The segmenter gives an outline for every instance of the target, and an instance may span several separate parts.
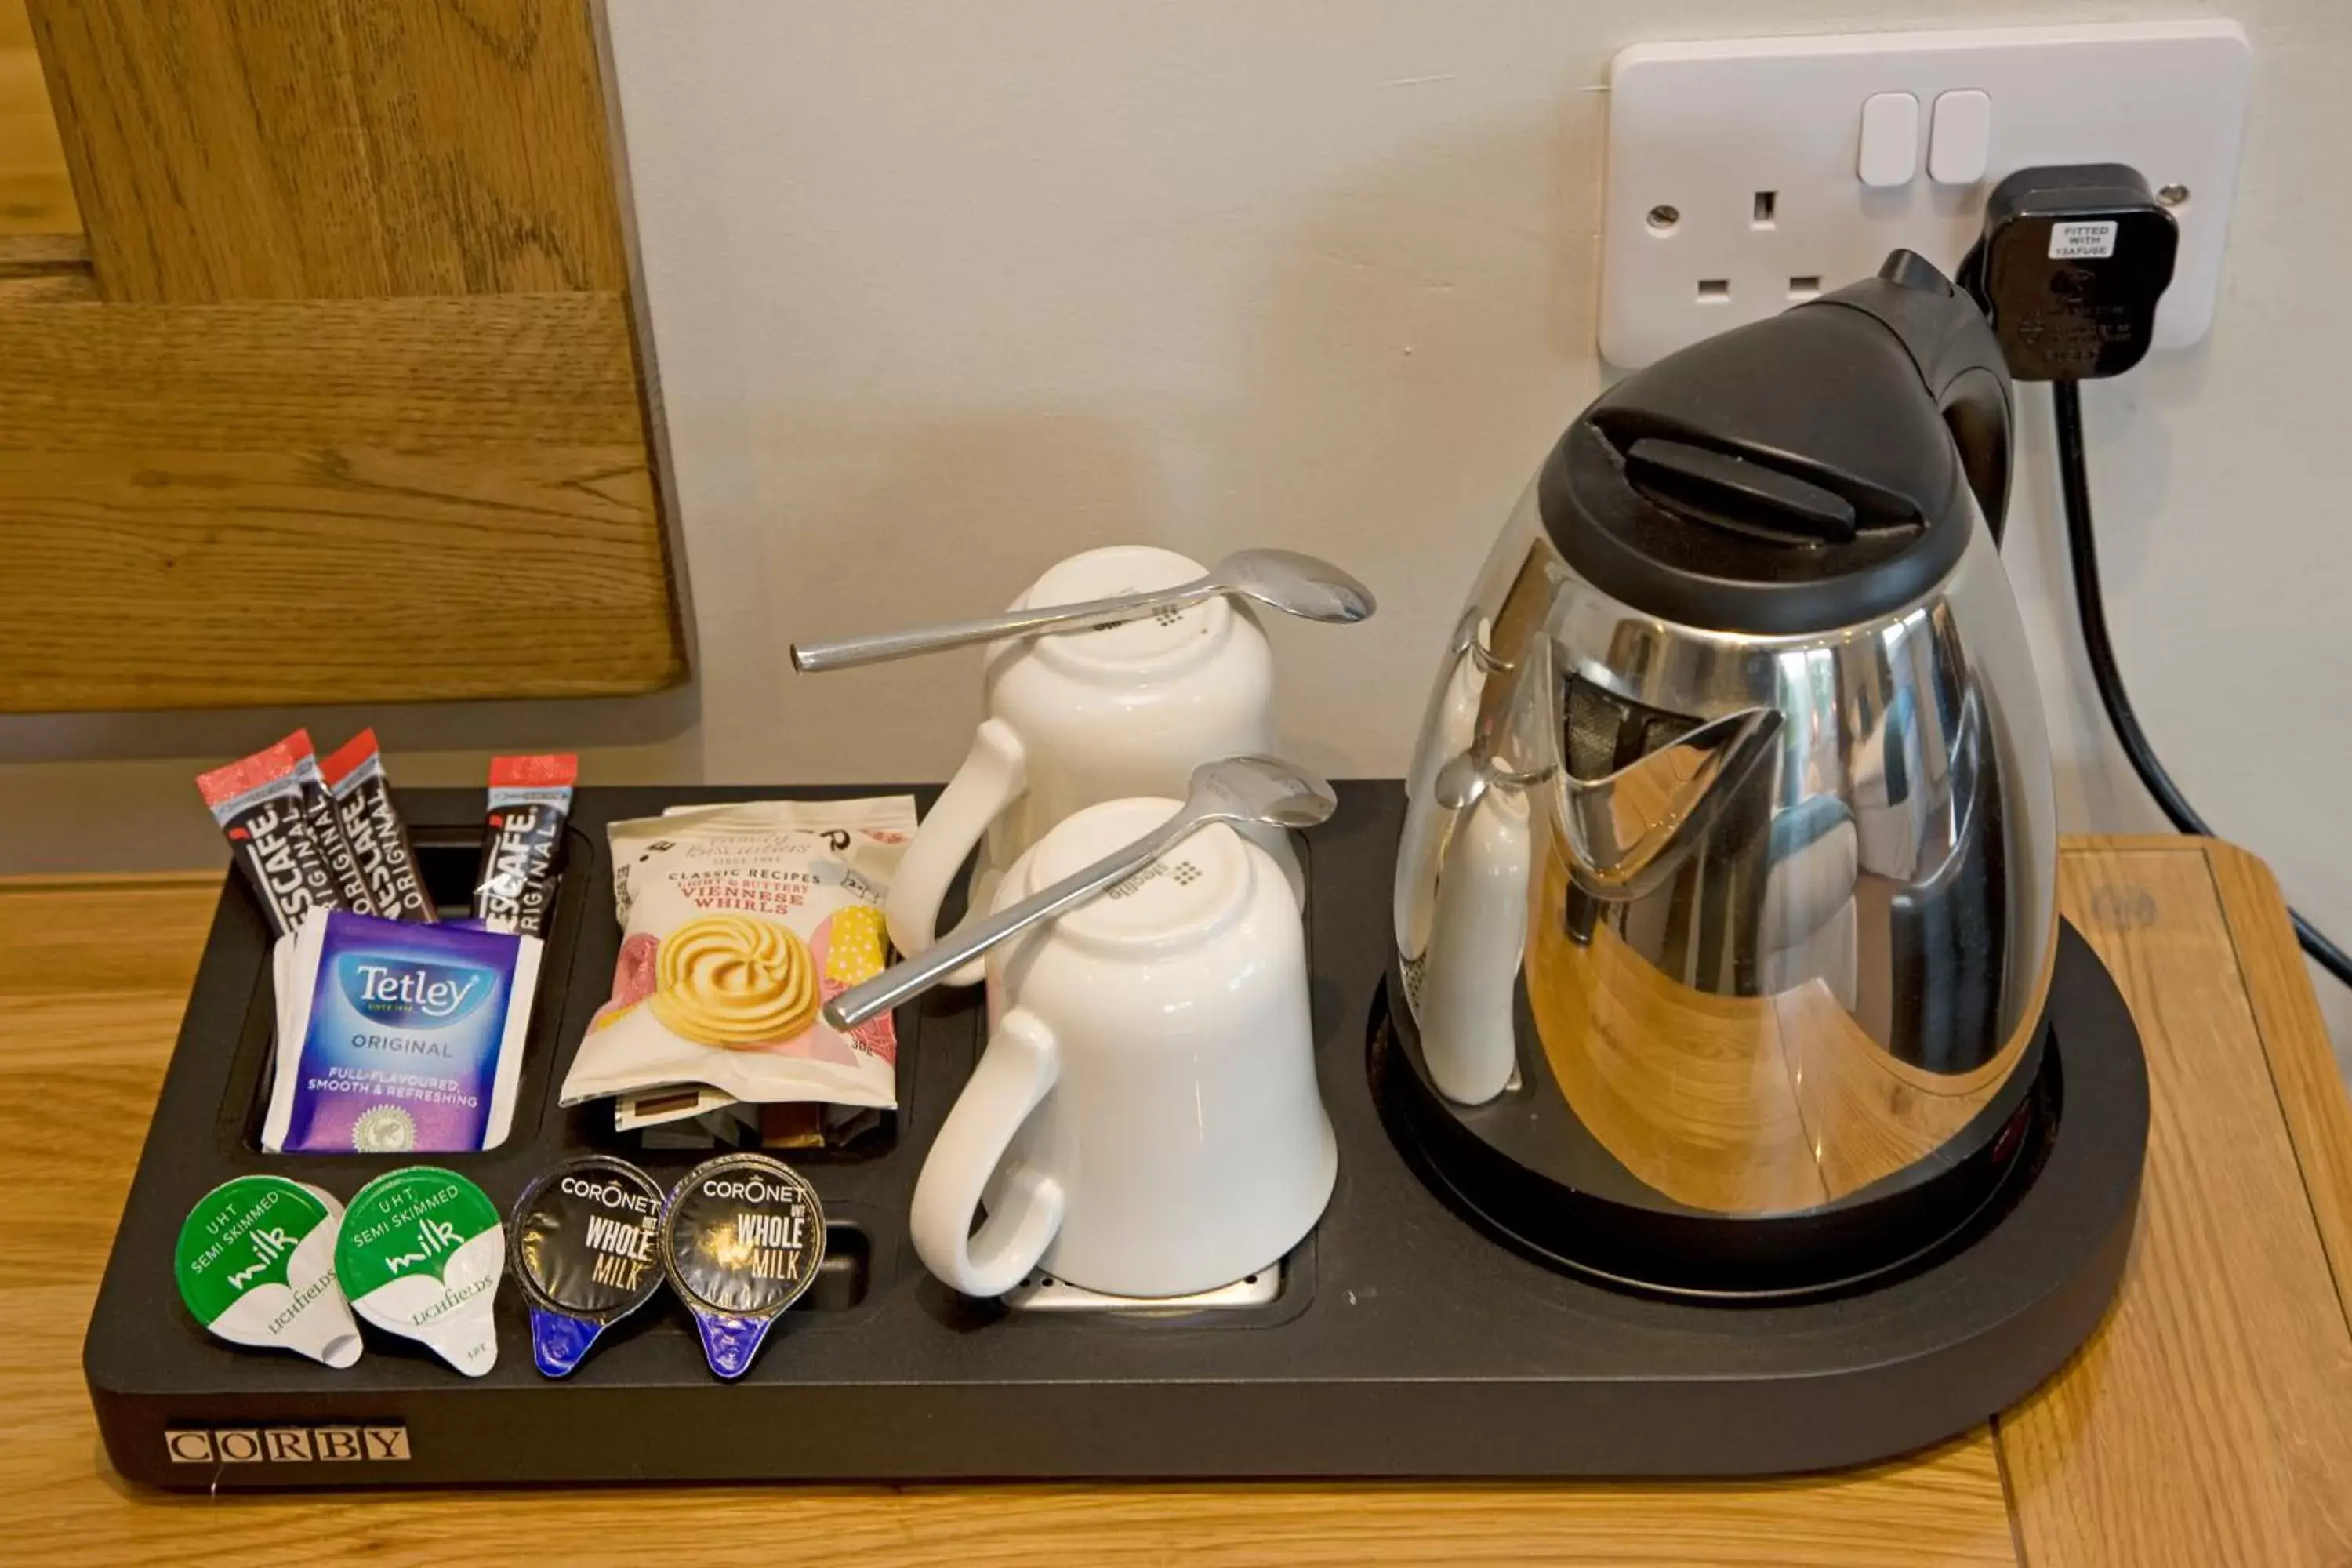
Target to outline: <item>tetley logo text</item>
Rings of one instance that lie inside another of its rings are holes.
[[[342,994],[355,1010],[371,1019],[415,1025],[441,1026],[465,1016],[481,1005],[494,988],[493,972],[471,965],[388,962],[380,955],[355,953],[340,956],[336,969]]]

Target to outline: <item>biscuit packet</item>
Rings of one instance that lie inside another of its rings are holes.
[[[896,1032],[887,1014],[845,1035],[821,1020],[823,1002],[883,970],[887,955],[881,905],[918,817],[911,795],[845,800],[753,802],[701,807],[610,826],[617,912],[624,934],[610,999],[593,1018],[562,1089],[562,1104],[671,1085],[708,1085],[740,1101],[809,1101],[881,1108],[896,1105]]]

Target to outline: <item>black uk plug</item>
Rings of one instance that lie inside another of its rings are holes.
[[[2156,307],[2173,275],[2179,239],[2177,223],[2137,171],[2122,163],[2030,167],[2003,179],[1989,198],[1983,237],[1961,266],[1959,281],[1988,312],[2016,380],[2073,381],[2116,376],[2138,363],[2150,346]]]

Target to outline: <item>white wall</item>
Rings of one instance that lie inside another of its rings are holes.
[[[2352,848],[2336,811],[2352,746],[2339,729],[2352,630],[2336,600],[2352,570],[2340,386],[2352,361],[2352,187],[2335,158],[2352,140],[2352,8],[2336,0],[1977,5],[1903,0],[607,0],[647,296],[700,632],[700,689],[644,703],[509,705],[376,713],[404,778],[476,778],[486,748],[589,742],[592,779],[938,778],[954,766],[973,716],[973,655],[811,679],[784,674],[789,640],[992,608],[1057,556],[1095,542],[1146,539],[1208,558],[1240,543],[1281,542],[1332,555],[1372,583],[1384,608],[1368,628],[1277,627],[1288,716],[1302,759],[1344,773],[1399,770],[1434,647],[1493,531],[1550,440],[1602,381],[1592,346],[1599,176],[1609,56],[1644,38],[2231,14],[2256,48],[2252,121],[2216,328],[2209,346],[2086,392],[2113,623],[2143,719],[2189,793],[2224,832],[2266,855],[2312,914],[2352,940]],[[0,721],[0,868],[209,858],[216,848],[185,780],[197,764],[281,730],[278,715]],[[2072,639],[2042,393],[2033,389],[2010,556],[2044,676],[2070,826],[2159,827],[2105,741]]]

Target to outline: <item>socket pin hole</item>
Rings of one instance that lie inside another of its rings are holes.
[[[1769,190],[1756,191],[1752,196],[1751,226],[1759,228],[1769,228],[1774,226],[1777,205],[1777,192]]]
[[[1697,282],[1697,299],[1701,303],[1721,302],[1727,301],[1730,297],[1730,284],[1728,279],[1702,279]]]
[[[1647,226],[1654,232],[1662,235],[1671,233],[1678,224],[1681,216],[1678,209],[1672,205],[1661,204],[1651,208],[1646,216]]]
[[[1790,299],[1800,300],[1816,298],[1822,291],[1822,278],[1818,275],[1795,275],[1789,278],[1788,291]]]

